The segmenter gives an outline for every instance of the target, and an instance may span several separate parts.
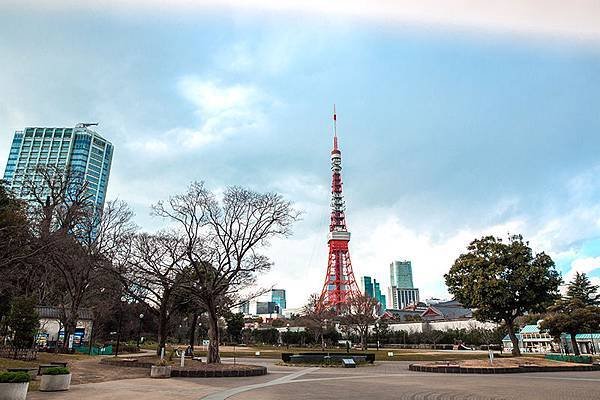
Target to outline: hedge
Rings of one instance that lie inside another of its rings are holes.
[[[29,382],[30,380],[30,376],[28,373],[24,372],[2,372],[4,373],[0,373],[0,383],[22,383]]]
[[[44,375],[66,375],[70,374],[70,372],[69,368],[63,367],[55,367],[53,368],[49,368],[44,370]]]

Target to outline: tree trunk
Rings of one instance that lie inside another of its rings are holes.
[[[198,319],[198,313],[194,311],[193,315],[189,334],[189,345],[192,351],[194,350],[196,332],[196,328]]]
[[[220,363],[219,344],[219,335],[218,318],[215,304],[209,303],[207,308],[209,329],[208,330],[209,343],[207,357],[207,364],[214,363]]]
[[[63,349],[68,349],[69,347],[69,339],[70,335],[74,334],[76,326],[76,323],[74,323],[70,320],[65,322],[64,330],[63,343]]]
[[[509,336],[511,340],[513,348],[512,349],[512,355],[515,356],[521,356],[519,341],[515,333],[514,329],[513,322],[506,322],[507,327]]]
[[[570,333],[571,339],[571,343],[573,350],[575,356],[579,356],[580,354],[579,348],[576,339],[576,332],[572,332]]]
[[[168,314],[166,306],[160,308],[159,312],[158,335],[158,341],[157,354],[159,357],[161,353],[161,349],[165,347],[166,343],[167,336]]]

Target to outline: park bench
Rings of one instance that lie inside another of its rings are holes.
[[[68,362],[56,361],[51,361],[49,364],[56,366],[60,366],[61,367],[66,368],[68,364]]]

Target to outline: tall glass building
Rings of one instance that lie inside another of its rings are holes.
[[[105,200],[113,153],[113,145],[88,127],[96,124],[78,124],[73,128],[56,128],[30,127],[15,132],[4,176],[7,186],[19,197],[26,198],[27,194],[23,185],[24,181],[32,178],[42,180],[36,173],[36,168],[40,166],[50,166],[65,170],[69,169],[78,177],[82,177],[81,182],[87,182],[87,194],[98,208],[102,208]]]
[[[393,261],[390,265],[390,286],[394,286],[398,288],[414,288],[413,282],[411,261],[406,260],[404,261]]]
[[[286,310],[286,291],[283,289],[272,289],[271,301],[275,303],[279,306],[279,311],[281,314],[285,308]]]
[[[386,308],[386,296],[381,292],[380,283],[373,279],[369,276],[362,276],[360,280],[361,288],[363,292],[366,296],[374,298],[380,303],[381,307],[382,314]]]

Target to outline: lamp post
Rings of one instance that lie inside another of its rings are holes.
[[[324,323],[322,333],[321,335],[322,343],[321,343],[323,351],[325,349],[325,345],[324,336],[325,330],[327,326],[327,319],[324,319]]]
[[[379,348],[379,320],[377,320],[375,324],[376,342],[376,349],[378,352]]]
[[[142,323],[143,321],[144,315],[145,314],[141,313],[139,315],[139,321],[137,339],[137,346],[138,350],[140,348],[141,336]]]
[[[120,348],[121,332],[122,328],[122,324],[123,314],[122,306],[120,303],[119,312],[118,326],[117,337],[117,341],[116,345],[115,356],[118,356]]]
[[[286,346],[289,350],[289,342],[290,338],[289,335],[290,329],[290,325],[288,322],[286,326],[287,328],[286,342]]]

